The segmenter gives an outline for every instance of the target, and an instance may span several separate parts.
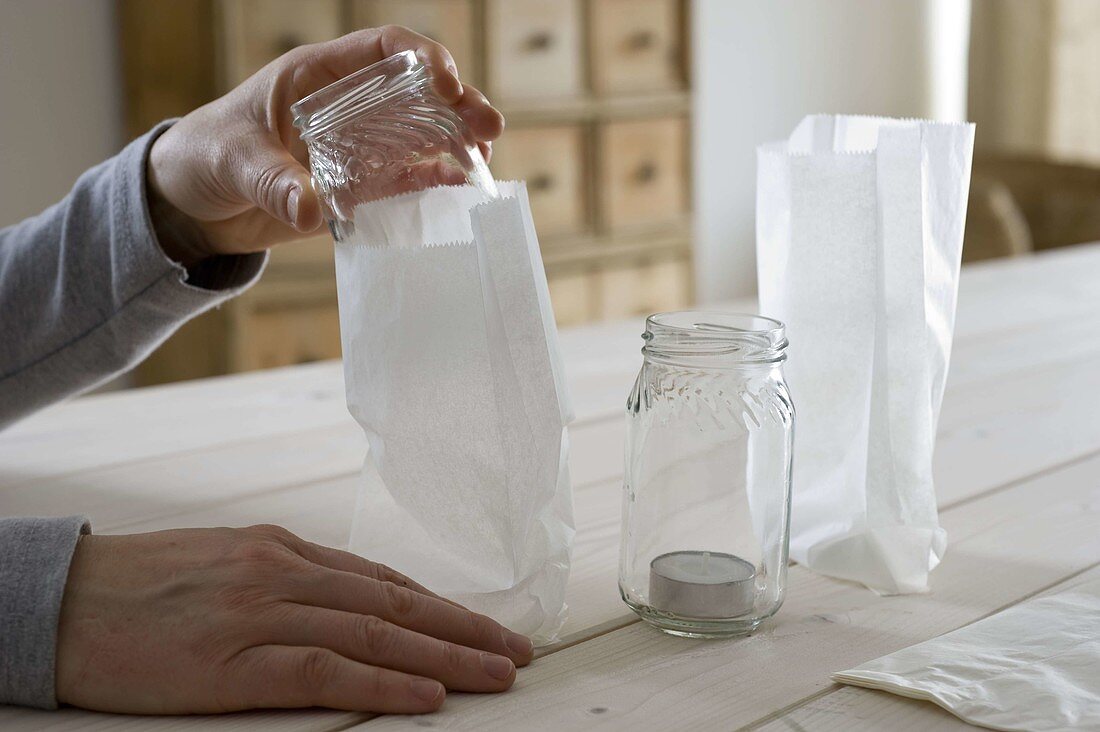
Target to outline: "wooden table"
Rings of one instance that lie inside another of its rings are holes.
[[[0,729],[176,729],[200,723],[214,729],[379,730],[420,727],[557,730],[601,726],[646,729],[944,729],[966,726],[931,704],[830,684],[829,674],[959,627],[1036,595],[1100,576],[1100,248],[1099,244],[968,267],[963,274],[950,379],[941,418],[935,472],[942,520],[950,546],[928,594],[887,598],[792,566],[787,600],[777,617],[750,638],[727,641],[691,641],[664,635],[635,620],[618,598],[616,583],[624,399],[639,362],[640,320],[566,330],[560,337],[578,417],[572,428],[572,464],[578,530],[565,639],[520,673],[514,690],[500,696],[451,694],[440,714],[408,719],[319,710],[247,713],[214,718],[118,717],[70,709],[54,713],[0,707]],[[0,514],[87,514],[99,533],[141,532],[172,527],[279,523],[316,542],[343,545],[365,441],[344,407],[339,363],[319,364],[86,398],[48,410],[0,435]]]

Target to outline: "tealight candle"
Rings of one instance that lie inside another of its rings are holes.
[[[660,555],[651,561],[650,568],[649,604],[654,609],[688,618],[731,618],[750,613],[754,608],[756,570],[752,563],[728,553],[701,551],[677,551]]]

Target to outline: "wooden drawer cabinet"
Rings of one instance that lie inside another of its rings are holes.
[[[687,211],[686,170],[686,124],[683,118],[672,117],[610,122],[600,128],[600,195],[602,199],[603,224],[611,229],[627,228],[673,222],[682,218]]]
[[[218,5],[222,20],[224,47],[224,71],[226,86],[234,86],[276,57],[300,45],[325,41],[340,36],[343,31],[343,5],[341,0],[314,0],[304,3],[294,0],[221,0]]]
[[[692,298],[692,276],[690,259],[679,256],[674,257],[640,261],[609,267],[598,273],[598,299],[596,306],[599,318],[619,318],[680,309],[688,305]]]
[[[626,260],[591,268],[548,274],[548,281],[555,317],[559,328],[602,319],[622,318],[680,309],[689,306],[693,299],[693,275],[690,255],[682,252],[672,252]]]
[[[477,64],[474,7],[472,0],[352,0],[352,23],[355,28],[377,27],[383,25],[398,25],[405,26],[444,45],[451,53],[463,81],[474,84],[480,83],[481,74]]]
[[[580,125],[552,126],[511,129],[494,144],[491,166],[495,177],[501,180],[525,180],[537,229],[541,237],[578,232],[585,228],[586,220],[585,192],[584,131]]]
[[[581,324],[592,320],[597,307],[597,293],[598,281],[590,270],[583,270],[548,275],[548,284],[556,322],[559,327]]]
[[[240,369],[246,370],[268,368],[341,357],[338,312],[335,303],[310,306],[298,306],[282,308],[260,309],[246,315],[242,320],[241,351],[238,355]]]
[[[675,0],[590,0],[590,74],[594,92],[610,94],[667,90],[682,87],[684,78],[680,4]]]
[[[490,98],[496,101],[574,95],[580,92],[582,75],[581,56],[580,6],[578,0],[488,0],[486,4],[486,39],[487,85]]]
[[[682,309],[689,306],[694,300],[694,273],[692,260],[686,256],[653,261],[646,268],[643,277],[650,287],[650,293],[645,302],[650,313]]]
[[[272,248],[266,275],[284,274],[291,275],[324,275],[332,278],[334,271],[334,242],[326,226],[318,236],[299,241],[284,243]]]

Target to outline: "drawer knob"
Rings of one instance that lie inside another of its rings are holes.
[[[631,34],[627,40],[627,47],[633,51],[641,51],[646,50],[654,46],[656,38],[654,33],[650,30],[642,30]]]
[[[647,183],[653,180],[657,177],[657,166],[653,163],[648,161],[641,164],[636,170],[634,174],[635,179],[641,183]]]
[[[529,182],[531,190],[537,192],[545,192],[554,186],[554,178],[550,175],[543,172],[532,177]]]
[[[528,49],[534,51],[542,51],[548,49],[553,43],[553,35],[546,31],[537,31],[529,36],[525,44]]]

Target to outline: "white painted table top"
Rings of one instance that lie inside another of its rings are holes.
[[[341,730],[441,727],[460,729],[564,729],[599,726],[642,729],[796,729],[959,728],[967,726],[931,704],[830,684],[829,674],[948,631],[1043,592],[1100,575],[1100,334],[1100,243],[964,268],[951,369],[939,430],[934,476],[950,548],[926,595],[881,598],[864,589],[792,567],[787,601],[776,618],[750,638],[727,641],[692,641],[666,636],[636,621],[619,599],[616,586],[623,405],[640,360],[641,318],[562,331],[562,350],[578,416],[570,437],[578,530],[565,640],[520,673],[514,689],[503,695],[450,695],[442,711],[429,717],[384,717],[320,710],[258,712],[216,717],[161,718],[104,715],[69,709],[53,713],[0,707],[0,728],[8,730],[186,728]],[[343,544],[365,441],[344,407],[340,364],[331,362],[84,398],[54,407],[0,434],[0,515],[86,513],[98,533],[132,533],[172,527],[279,523],[315,542]]]

